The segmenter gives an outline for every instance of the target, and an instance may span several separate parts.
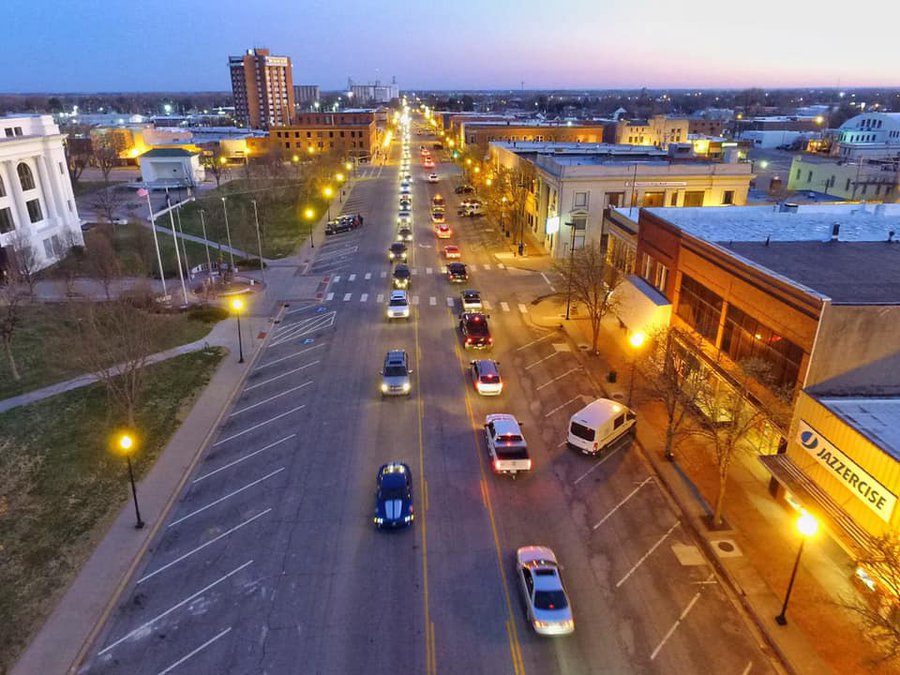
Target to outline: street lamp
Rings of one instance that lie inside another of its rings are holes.
[[[242,340],[240,316],[242,311],[244,310],[244,303],[241,298],[235,297],[230,303],[232,311],[233,311],[237,319],[237,329],[239,341],[239,359],[238,363],[243,363],[244,361],[242,346]]]
[[[818,530],[818,521],[810,513],[803,511],[797,521],[797,528],[802,537],[795,561],[782,608],[781,613],[775,617],[776,622],[782,626],[787,625],[787,620],[785,615],[801,556],[806,540],[816,534]]]
[[[334,193],[333,189],[329,186],[326,186],[323,190],[323,194],[328,201],[327,214],[327,219],[330,223],[331,218],[330,213],[331,199]]]
[[[144,522],[141,517],[136,492],[136,488],[130,456],[134,449],[134,440],[132,436],[127,433],[123,433],[118,437],[117,444],[120,451],[125,455],[127,464],[128,472],[134,503],[136,518],[135,529],[140,529],[144,527]]]
[[[629,382],[629,387],[627,403],[628,407],[631,407],[633,394],[637,356],[637,352],[644,344],[646,340],[646,335],[642,332],[638,331],[631,334],[628,339],[629,344],[632,349],[632,355]]]
[[[570,317],[571,294],[572,286],[572,279],[574,267],[574,252],[575,230],[575,222],[568,222],[564,225],[571,227],[572,233],[570,248],[570,263],[569,267],[566,310],[565,320],[569,321]]]
[[[235,268],[232,244],[226,204],[226,199],[223,195],[221,199],[223,205],[224,223],[225,221],[226,232],[229,250],[230,266],[230,272],[233,276]]]
[[[304,212],[304,216],[309,223],[309,235],[310,247],[314,249],[313,232],[313,222],[315,215],[315,213],[312,208],[306,208]]]

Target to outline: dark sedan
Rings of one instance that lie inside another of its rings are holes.
[[[392,528],[409,526],[414,520],[412,478],[409,466],[400,462],[392,462],[382,466],[379,470],[376,480],[376,493],[374,523],[378,528]]]

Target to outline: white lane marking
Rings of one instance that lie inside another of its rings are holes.
[[[412,268],[411,270],[411,274],[413,275],[417,275],[417,268]]]
[[[497,266],[500,270],[506,269],[505,265],[502,263],[498,263]]]
[[[742,673],[742,675],[748,675],[750,672],[752,668],[753,664],[752,660],[750,663],[749,661],[746,667]]]
[[[419,303],[419,296],[415,295],[417,296],[412,296],[412,304],[414,305],[418,305]]]
[[[313,362],[285,372],[258,383],[245,388],[245,391],[249,391],[282,378],[286,376],[306,369],[321,362],[317,360]]]
[[[360,298],[360,302],[367,302],[368,298],[368,294],[367,293],[363,293]]]
[[[280,414],[270,419],[252,426],[245,430],[221,440],[213,444],[213,447],[220,445],[240,437],[256,429],[290,414],[305,408],[305,405],[300,405],[286,412]]]
[[[340,282],[341,278],[341,275],[335,275],[333,279],[333,283],[337,283]]]
[[[518,307],[520,313],[524,314],[528,313],[528,307],[524,304],[519,302]]]
[[[580,482],[585,478],[597,468],[619,452],[626,444],[621,444],[615,450],[604,457],[598,461],[589,469],[582,474],[579,478],[575,480],[573,484],[576,485]]]
[[[326,296],[326,301],[332,301],[334,297],[335,294],[333,292],[329,292]]]
[[[449,307],[453,307],[454,305],[454,298],[450,297],[447,297],[446,299],[448,308]]]
[[[437,300],[435,296],[431,296],[429,299],[429,305],[434,306],[437,304]]]
[[[510,310],[508,303],[504,302],[500,302],[500,306],[502,310],[502,311],[507,312],[511,311]]]
[[[313,381],[307,381],[307,382],[289,389],[273,396],[267,398],[259,402],[240,409],[230,414],[229,417],[233,417],[237,415],[250,410],[283,396],[305,387],[313,383]]]
[[[702,591],[698,591],[693,597],[681,614],[651,654],[651,660],[655,660],[659,652],[678,627],[683,622],[698,600]],[[744,675],[748,674],[753,663],[751,661],[744,671]],[[712,579],[712,573],[709,579]]]
[[[426,268],[426,273],[427,275],[431,275],[433,272],[433,268],[429,267]]]
[[[130,632],[118,640],[112,643],[99,652],[97,656],[101,656],[120,644],[134,636],[141,634],[150,626],[166,616],[192,601],[214,587],[242,570],[253,563],[252,559],[245,563],[193,594],[178,603]]]
[[[166,675],[206,648],[231,631],[233,627],[228,627],[209,640],[208,640],[177,661],[158,673],[158,675]]]
[[[342,300],[346,302],[349,301],[352,295],[352,293],[345,293]]]
[[[582,396],[577,396],[567,401],[559,406],[548,412],[545,416],[546,419],[551,416],[557,412],[573,402],[582,400]]]
[[[379,305],[380,304],[384,302],[384,294],[378,294],[376,297],[376,301]]]
[[[220,503],[225,500],[242,492],[252,487],[285,470],[285,466],[280,468],[229,493],[197,509],[174,521],[166,527],[170,528]]]
[[[537,387],[536,390],[539,390],[581,369],[580,367],[576,367],[549,381],[544,384]]]
[[[649,477],[640,483],[627,495],[618,503],[599,521],[591,529],[596,530],[622,506],[629,500],[645,485],[653,479]]]
[[[484,264],[483,267],[484,270],[489,271],[492,269],[490,264]]]
[[[201,481],[248,459],[256,455],[279,445],[297,436],[294,433],[288,436],[265,446],[225,465],[193,480],[191,484],[195,484]]]
[[[355,281],[356,277],[356,274],[350,274],[348,278],[348,281],[353,282],[351,281]]]
[[[637,569],[663,542],[674,530],[674,529],[680,525],[680,521],[676,521],[673,525],[641,558],[616,585],[618,589]]]
[[[535,362],[525,367],[526,372],[527,371],[545,361],[558,355],[561,352],[554,352],[547,356],[542,358]]]
[[[192,555],[219,541],[225,537],[247,525],[272,511],[272,507],[270,507],[239,524],[220,534],[163,566],[139,579],[136,584],[140,584],[152,578],[158,574],[168,569]]]
[[[333,326],[336,314],[335,310],[324,314],[320,314],[312,318],[290,325],[269,344],[268,348],[279,346],[296,338],[326,328]]]
[[[326,344],[320,344],[299,351],[294,353],[274,360],[266,363],[254,369],[254,372],[270,367],[270,366],[286,360],[306,353],[310,351],[324,347]]]
[[[550,333],[545,335],[526,344],[518,348],[517,347],[517,351],[521,351],[542,341],[551,337],[554,337],[555,333]]]
[[[387,273],[386,271],[382,271],[380,274],[380,277],[383,279],[387,277]]]
[[[492,304],[488,301],[484,300],[482,304],[485,310],[490,311],[492,308]]]
[[[372,276],[372,273],[368,272],[366,272],[364,278],[366,280],[370,280]]]

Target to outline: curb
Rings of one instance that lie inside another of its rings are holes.
[[[100,616],[85,639],[75,658],[66,672],[70,675],[76,675],[90,651],[102,633],[112,613],[117,606],[126,589],[130,587],[136,571],[143,560],[151,544],[155,542],[172,508],[183,492],[186,484],[215,434],[220,428],[222,420],[230,408],[272,335],[274,331],[270,330],[247,364],[243,374],[239,377],[226,401],[193,457],[188,467],[165,504],[161,512],[103,610]],[[270,321],[273,326],[280,322],[286,307],[282,304],[278,312]]]

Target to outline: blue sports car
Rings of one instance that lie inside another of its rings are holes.
[[[412,485],[412,476],[408,465],[398,462],[392,462],[382,466],[379,470],[376,480],[376,499],[374,521],[375,525],[380,528],[391,528],[404,527],[412,523],[414,519]]]

